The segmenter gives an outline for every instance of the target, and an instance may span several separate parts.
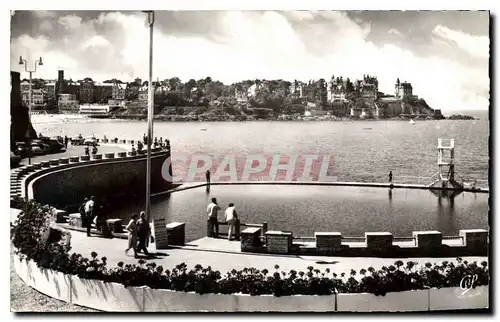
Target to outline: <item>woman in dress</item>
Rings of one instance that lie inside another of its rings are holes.
[[[137,244],[137,227],[136,222],[138,218],[138,214],[133,214],[131,219],[127,226],[126,225],[126,229],[129,233],[128,238],[128,247],[125,251],[126,255],[128,252],[131,248],[134,250],[134,256],[137,257],[137,250],[136,252]]]

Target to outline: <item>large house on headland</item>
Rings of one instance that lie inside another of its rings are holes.
[[[125,99],[126,93],[126,84],[116,82],[112,84],[112,98],[116,100],[121,100]]]
[[[412,86],[411,83],[405,82],[400,82],[399,78],[398,77],[395,86],[395,97],[402,100],[409,100],[413,98]]]

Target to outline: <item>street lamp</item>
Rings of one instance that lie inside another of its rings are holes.
[[[25,69],[25,71],[29,73],[29,96],[28,111],[29,123],[27,132],[28,142],[28,152],[29,164],[31,164],[31,127],[30,129],[31,123],[31,118],[32,98],[32,73],[36,72],[37,68],[37,65],[42,66],[43,66],[42,56],[37,60],[35,60],[34,65],[34,69],[29,71],[27,61],[22,58],[22,56],[20,56],[19,63],[19,65],[24,65]]]
[[[146,219],[149,220],[150,216],[150,195],[151,173],[151,146],[153,134],[154,101],[153,86],[152,82],[153,80],[153,30],[155,17],[154,16],[154,11],[141,11],[148,14],[148,22],[150,30],[149,57],[149,69],[148,92],[148,117],[147,152],[146,182],[146,208],[145,206]]]

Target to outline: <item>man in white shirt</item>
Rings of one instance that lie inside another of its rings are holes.
[[[216,198],[211,198],[211,203],[207,206],[207,210],[208,218],[210,226],[210,237],[218,238],[219,233],[218,220],[218,211],[222,209],[218,206]]]
[[[86,218],[87,228],[87,236],[90,236],[90,234],[92,222],[94,218],[94,208],[95,198],[93,195],[90,199],[85,205],[84,209]]]
[[[228,240],[231,240],[231,236],[233,231],[235,227],[235,223],[237,219],[237,214],[233,203],[229,203],[228,207],[225,212],[225,219],[228,225]]]

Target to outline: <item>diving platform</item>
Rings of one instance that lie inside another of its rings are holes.
[[[432,190],[433,188],[450,189],[455,190],[455,194],[464,190],[464,185],[456,180],[455,175],[455,140],[453,139],[446,140],[439,137],[437,146],[438,156],[437,161],[438,171],[436,175],[436,180],[432,182],[429,186]]]

